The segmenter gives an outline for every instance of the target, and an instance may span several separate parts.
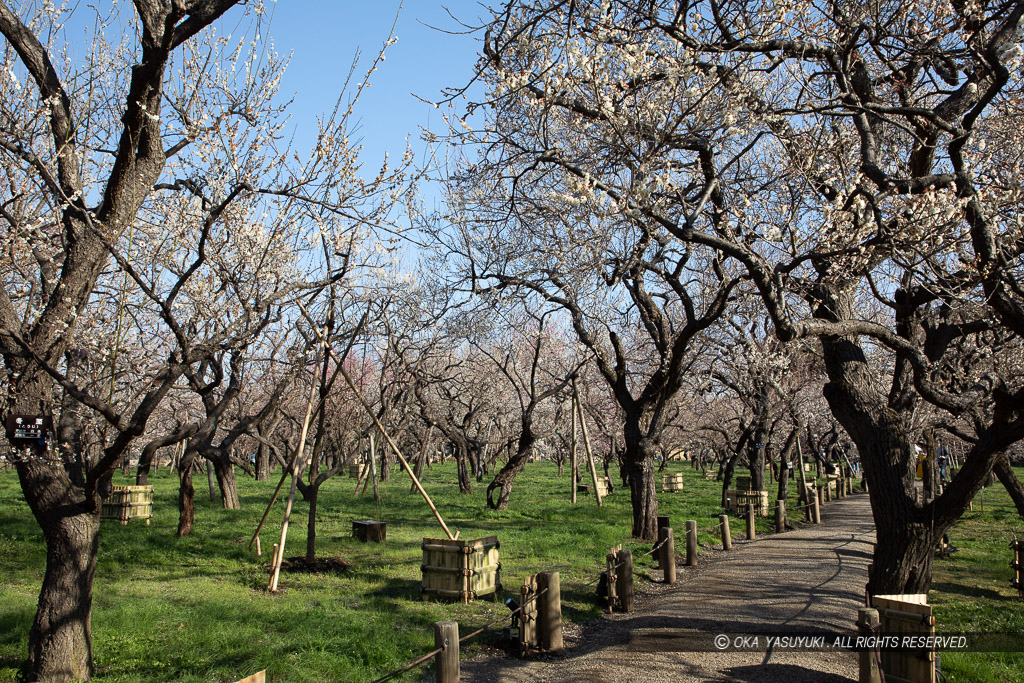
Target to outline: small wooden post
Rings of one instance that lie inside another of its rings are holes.
[[[725,551],[731,550],[732,546],[730,523],[729,517],[726,513],[719,516],[723,549]]]
[[[460,676],[459,635],[458,622],[446,621],[436,622],[434,626],[435,642],[435,648],[445,648],[435,655],[435,680],[439,683],[458,683]]]
[[[878,662],[877,651],[873,648],[862,648],[859,652],[859,683],[882,683]],[[875,635],[879,627],[879,614],[877,609],[867,607],[859,608],[857,622],[858,632],[861,636],[870,637]]]
[[[617,560],[622,565],[618,568],[617,589],[618,597],[621,611],[627,613],[632,611],[632,606],[634,594],[633,585],[633,561],[631,551],[627,549],[623,549],[617,552]]]
[[[538,623],[541,649],[548,652],[562,652],[563,645],[561,617],[560,576],[558,571],[549,571],[538,574],[538,590],[543,591],[538,599]]]
[[[279,549],[279,544],[275,543],[272,548],[272,557],[271,562],[273,567],[277,567],[277,561]]]
[[[754,505],[753,503],[748,503],[746,513],[746,528],[747,540],[751,541],[755,540],[756,536],[755,516]]]
[[[256,555],[257,557],[261,556],[261,546],[259,537],[256,538],[255,549]]]
[[[831,480],[826,479],[826,483],[824,488],[825,494],[825,502],[831,502],[832,498],[832,484]]]
[[[675,583],[677,574],[676,570],[674,540],[674,531],[670,528],[666,528],[665,543],[661,549],[661,563],[663,570],[663,575],[664,583],[671,585]]]
[[[686,566],[697,566],[697,524],[695,520],[686,520]]]
[[[811,503],[812,519],[813,524],[821,524],[820,507],[819,500],[817,495],[815,495]]]
[[[786,515],[786,503],[784,499],[778,499],[776,504],[775,525],[776,533],[781,533],[785,531]]]
[[[819,506],[825,502],[825,493],[827,486],[823,488],[819,487],[817,490],[817,498]]]
[[[670,526],[670,520],[669,516],[663,516],[659,515],[657,518],[657,526],[658,530],[657,535],[656,545],[661,545],[664,541],[666,537],[664,531],[666,529]],[[659,552],[654,555],[657,563],[655,569],[664,570],[664,566],[662,562],[663,553]]]

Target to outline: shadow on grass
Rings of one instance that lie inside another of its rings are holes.
[[[947,594],[954,594],[979,598],[987,598],[997,600],[1005,600],[1004,596],[997,591],[969,585],[963,585],[945,582],[939,583],[932,583],[931,589],[934,591],[940,591]]]

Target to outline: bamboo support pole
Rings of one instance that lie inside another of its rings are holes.
[[[380,501],[380,497],[378,481],[378,475],[376,463],[376,442],[372,429],[368,436],[369,444],[369,450],[368,457],[370,472],[370,476],[372,480],[374,501],[379,505]]]
[[[602,498],[598,485],[597,475],[590,442],[589,435],[584,414],[583,415],[582,405],[574,378],[572,381],[572,387],[576,411],[578,412],[578,419],[584,439],[584,444],[588,462],[588,467],[592,477],[593,487],[596,500],[599,507],[603,507]]]
[[[306,440],[313,411],[313,406],[318,387],[317,382],[312,382],[306,413],[304,418],[291,468],[292,481],[286,506],[279,545],[277,560],[274,564],[274,568],[269,588],[272,593],[277,590],[280,571],[291,513],[292,509]],[[327,349],[325,340],[327,332],[326,328],[321,339],[322,346]]]
[[[289,473],[294,466],[295,462],[294,454],[292,460],[287,467],[283,469],[281,478],[258,526],[249,544],[249,548],[251,549],[268,517],[270,512]],[[313,415],[317,414],[324,409],[327,395],[333,386],[336,377],[332,376],[323,395],[321,396]],[[348,352],[351,348],[356,336],[361,329],[369,312],[369,308],[363,315],[358,324],[356,330],[356,334],[351,339],[343,357],[347,357]],[[184,451],[184,440],[182,443],[182,454]],[[336,358],[336,354],[330,354]]]
[[[570,460],[571,462],[571,503],[576,505],[577,499],[577,486],[578,474],[577,451],[577,418],[575,408],[575,397],[572,401],[571,418],[571,423],[572,427],[571,432]]]
[[[427,493],[423,488],[403,454],[380,422],[371,408],[355,385],[341,361],[328,345],[327,352],[336,360],[338,370],[365,410],[400,462],[403,468],[410,476],[418,491],[432,511],[440,525],[450,540],[455,540],[458,534],[453,534],[449,529]],[[299,309],[310,323],[314,322],[300,302]]]
[[[798,458],[799,472],[801,480],[801,491],[803,498],[802,502],[806,504],[808,502],[806,498],[807,488],[807,483],[801,444],[799,434],[796,439],[796,449]]]

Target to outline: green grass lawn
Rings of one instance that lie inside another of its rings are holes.
[[[1011,551],[1009,546],[1014,534],[1024,539],[1024,521],[1017,513],[1005,489],[998,482],[975,497],[973,510],[966,513],[949,533],[950,543],[959,550],[946,558],[936,557],[933,567],[933,580],[930,601],[934,606],[937,632],[988,633],[1015,632],[1020,647],[1024,650],[1024,600],[1012,586]],[[940,665],[946,681],[1021,681],[1024,677],[1024,653],[973,652],[961,653],[948,652],[941,655]],[[1024,479],[1024,468],[1016,468],[1017,477]]]
[[[112,681],[233,681],[265,668],[274,681],[366,681],[382,675],[433,649],[432,623],[445,619],[457,619],[464,634],[508,613],[503,604],[480,600],[469,605],[420,601],[421,539],[444,536],[431,513],[400,472],[383,488],[379,507],[370,495],[354,496],[355,480],[339,476],[323,486],[319,508],[318,555],[343,559],[353,565],[344,575],[281,574],[281,594],[266,593],[268,553],[280,534],[284,503],[280,501],[261,535],[264,557],[258,558],[246,547],[276,482],[239,481],[242,511],[225,511],[199,491],[194,535],[175,539],[177,478],[163,471],[150,478],[156,492],[153,524],[103,522],[93,615],[94,654],[99,677]],[[468,496],[458,495],[453,465],[428,469],[423,482],[451,529],[467,539],[497,534],[501,543],[502,582],[513,591],[525,576],[548,569],[560,570],[564,618],[584,622],[600,614],[594,591],[607,549],[620,542],[640,555],[651,545],[630,539],[629,493],[618,489],[599,510],[592,499],[581,495],[575,507],[568,502],[569,476],[559,477],[553,464],[531,464],[516,482],[509,511],[495,512],[485,508],[483,482]],[[935,602],[942,627],[948,619],[954,630],[992,630],[991,615],[1006,613],[1006,626],[1024,632],[1023,604],[1009,588],[1008,530],[1022,527],[1006,504],[999,508],[999,490],[986,493],[985,512],[970,513],[952,538],[961,551],[948,560],[937,561]],[[12,471],[0,474],[0,681],[17,681],[44,567],[45,547]],[[676,462],[669,470],[689,472],[686,492],[659,494],[659,508],[677,530],[677,553],[685,553],[682,532],[685,519],[696,519],[701,528],[717,522],[719,486]],[[943,657],[943,665],[964,672],[959,680],[978,680],[973,672],[1003,666],[998,655]],[[285,556],[304,554],[307,506],[298,498],[295,504]],[[388,541],[364,544],[350,537],[352,520],[386,519]],[[496,644],[499,636],[492,631],[462,650],[467,657],[482,644]],[[718,533],[703,530],[699,540],[706,545],[718,543]],[[650,557],[637,561],[639,581],[653,563]],[[758,520],[758,534],[770,533],[771,519]],[[743,522],[734,520],[733,536],[742,537]],[[978,564],[991,565],[991,575],[978,572]],[[410,672],[405,680],[417,680],[423,673]],[[1020,667],[1017,658],[1004,665]]]

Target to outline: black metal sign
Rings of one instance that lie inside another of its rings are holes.
[[[52,420],[49,416],[27,415],[9,415],[6,420],[6,432],[8,440],[14,445],[29,445],[33,442],[40,443],[45,443],[52,428]]]

